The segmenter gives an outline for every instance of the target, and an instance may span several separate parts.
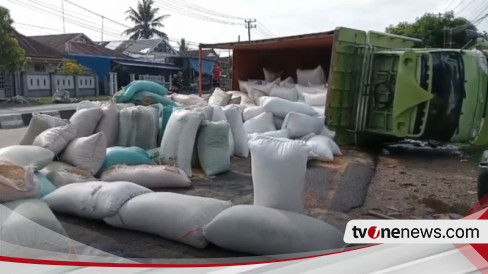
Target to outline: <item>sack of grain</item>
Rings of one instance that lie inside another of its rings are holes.
[[[227,93],[221,89],[219,88],[215,88],[214,92],[213,92],[208,101],[208,105],[213,106],[226,106],[229,102],[232,97],[232,95]]]
[[[164,106],[176,106],[175,102],[172,101],[170,96],[167,95],[163,96],[147,91],[141,91],[136,94],[131,101],[137,104],[138,105],[148,106],[154,104],[161,104]]]
[[[89,136],[93,134],[99,122],[103,116],[103,111],[99,108],[92,108],[90,109],[82,109],[74,113],[70,119],[70,123],[76,128],[77,136],[80,137],[85,137]]]
[[[248,134],[248,140],[258,136],[265,136],[269,137],[282,138],[289,139],[290,137],[287,129],[282,129],[280,130],[271,131],[260,133],[256,133]]]
[[[66,124],[68,125],[57,127],[51,128],[46,130],[37,136],[34,140],[33,145],[45,148],[51,151],[55,154],[61,153],[70,142],[76,138],[77,138],[77,134],[75,126],[71,124]]]
[[[198,135],[197,147],[199,163],[206,175],[214,175],[228,171],[231,164],[229,154],[229,131],[230,125],[226,121],[212,122],[204,121],[200,127],[200,131]]]
[[[0,161],[0,202],[3,203],[3,202],[36,197],[40,190],[40,183],[34,175],[34,170],[29,167],[23,167],[10,162],[4,161]]]
[[[295,112],[305,114],[311,116],[317,115],[317,113],[312,107],[300,102],[294,102],[286,100],[281,98],[273,97],[264,97],[260,99],[260,104],[267,112],[271,112],[274,115],[283,118],[285,118],[287,114],[291,112]]]
[[[68,125],[69,121],[45,114],[33,113],[28,127],[21,139],[18,145],[32,145],[36,137],[44,131],[50,128],[55,127]]]
[[[145,149],[151,149],[157,147],[157,139],[159,132],[159,119],[158,110],[151,106],[146,107],[140,106],[131,107],[121,110],[119,116],[119,125],[118,146],[122,146],[126,147],[135,146]]]
[[[46,167],[39,171],[39,173],[45,176],[50,181],[51,181],[56,188],[69,184],[74,183],[83,182],[96,181],[96,180],[89,171],[84,170],[62,162],[52,162]]]
[[[253,133],[261,133],[270,131],[274,131],[277,129],[276,128],[273,122],[273,116],[272,114],[268,112],[264,112],[246,121],[243,126],[246,133],[250,134]]]
[[[225,121],[228,122],[228,121],[223,108],[219,106],[213,106],[213,110],[212,119],[213,122]],[[233,154],[234,156],[234,149],[235,145],[232,132],[230,126],[229,129],[229,156],[230,158]]]
[[[204,117],[202,113],[192,110],[178,109],[173,111],[173,112],[167,126],[166,131],[162,139],[160,148],[161,160],[163,164],[174,165],[180,168],[190,177],[192,176],[191,163],[192,154],[198,129]]]
[[[296,74],[297,72],[297,83],[301,85],[323,85],[326,83],[326,79],[325,74],[320,64],[317,68],[313,69],[297,69]]]
[[[187,244],[197,248],[203,248],[207,246],[208,242],[202,235],[202,227],[211,222],[214,217],[227,208],[231,207],[230,201],[223,201],[215,199],[185,195],[173,193],[165,193],[161,192],[145,194],[134,198],[123,205],[115,216],[104,218],[106,223],[115,227],[144,232],[160,236],[172,240]],[[157,216],[157,218],[149,218],[146,216]]]
[[[276,97],[284,99],[290,101],[297,101],[298,99],[298,92],[296,88],[294,87],[285,87],[277,85],[276,85],[271,89],[270,94],[271,97]]]
[[[151,189],[174,188],[186,188],[191,186],[191,181],[185,173],[180,169],[175,167],[162,165],[138,165],[134,166],[122,165],[116,165],[111,167],[102,174],[101,180],[105,182],[110,182],[125,181],[134,183],[145,187]]]
[[[243,117],[244,121],[246,121],[257,116],[258,115],[265,112],[264,108],[257,106],[253,107],[247,107],[243,112]]]
[[[144,149],[137,147],[111,147],[106,149],[106,156],[102,165],[100,169],[100,173],[105,171],[112,166],[119,165],[154,165],[154,161],[150,158],[148,154]]]
[[[234,251],[258,255],[276,255],[318,251],[326,251],[330,252],[337,249],[342,249],[345,245],[343,238],[343,233],[333,226],[318,219],[297,213],[274,209],[265,207],[248,205],[238,205],[225,210],[218,215],[207,225],[203,229],[204,237],[212,243],[220,247]]]
[[[202,107],[207,105],[207,102],[202,98],[197,95],[193,94],[188,95],[175,93],[171,95],[171,99],[175,102],[176,102],[185,106],[198,106]]]
[[[119,210],[121,206],[131,199],[140,195],[152,192],[152,191],[144,187],[128,182],[106,182],[94,181],[96,182],[73,183],[59,188],[53,192],[42,198],[54,212],[70,214],[80,217],[90,219],[101,220],[106,217],[114,216]],[[139,215],[149,216],[140,212]]]
[[[315,117],[299,113],[294,112],[290,112],[286,117],[282,125],[282,129],[288,129],[291,138],[300,138],[310,133],[319,134],[323,130],[325,122],[325,117]]]
[[[98,124],[94,132],[102,132],[105,136],[107,142],[107,146],[110,147],[116,145],[117,143],[119,127],[119,111],[117,107],[113,101],[109,101],[101,105],[101,109],[103,113],[103,115]]]
[[[281,78],[281,76],[283,73],[283,71],[275,71],[265,68],[263,68],[264,78],[265,76],[265,81],[269,83]]]
[[[40,186],[40,189],[38,193],[37,198],[41,198],[51,193],[56,190],[57,187],[45,176],[41,173],[36,171],[35,176],[39,182]]]
[[[234,155],[245,158],[249,157],[249,149],[247,141],[247,134],[244,128],[242,119],[242,115],[239,108],[235,106],[227,106],[224,111],[230,126],[233,137],[234,145]]]
[[[105,159],[107,146],[105,137],[103,133],[96,133],[96,134],[86,137],[77,138],[71,142],[60,156],[60,160],[67,163],[80,168],[88,171],[93,175],[97,173],[100,169]]]
[[[254,190],[254,205],[258,205],[302,213],[304,211],[303,198],[303,187],[305,183],[306,167],[310,149],[304,141],[297,141],[263,136],[259,136],[250,140],[249,144],[251,151],[252,175]]]
[[[132,82],[124,88],[123,92],[117,95],[114,95],[117,103],[129,102],[133,99],[136,94],[143,91],[147,91],[161,96],[165,96],[169,91],[163,86],[153,81],[137,80]]]
[[[31,167],[36,171],[42,169],[53,161],[55,154],[51,151],[47,149],[41,147],[29,145],[13,145],[15,146],[10,146],[0,149],[0,161],[6,161],[24,167]]]

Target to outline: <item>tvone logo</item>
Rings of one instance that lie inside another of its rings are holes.
[[[380,235],[380,229],[379,229],[375,226],[371,226],[368,230],[368,236],[373,239],[377,239]]]

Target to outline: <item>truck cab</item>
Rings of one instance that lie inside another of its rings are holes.
[[[475,50],[441,49],[416,49],[412,47],[416,41],[408,38],[374,32],[370,32],[365,46],[357,44],[355,57],[359,59],[360,68],[353,72],[349,98],[343,97],[340,105],[351,104],[353,116],[339,127],[336,119],[340,108],[334,107],[338,102],[333,93],[338,91],[332,88],[330,96],[331,102],[327,110],[329,124],[339,130],[343,143],[360,143],[366,140],[379,140],[386,136],[396,139],[404,138],[465,143],[482,146],[488,144],[488,123],[484,123],[486,113],[488,69],[486,57],[481,51]],[[336,78],[332,72],[330,85],[337,88]]]

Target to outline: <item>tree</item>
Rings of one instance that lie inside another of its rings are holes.
[[[26,61],[25,51],[20,47],[18,42],[14,35],[15,31],[12,26],[13,21],[10,16],[9,10],[4,7],[0,6],[0,72],[13,72],[22,69]]]
[[[89,74],[87,70],[82,66],[77,63],[76,61],[68,59],[63,59],[61,64],[60,65],[56,70],[57,75],[58,74],[67,75],[85,75]]]
[[[183,52],[191,50],[190,49],[189,45],[187,44],[185,38],[181,38],[181,40],[182,41],[178,42],[179,50],[179,52]]]
[[[162,21],[170,16],[169,14],[158,16],[159,8],[153,8],[154,2],[153,0],[143,0],[139,3],[138,1],[137,10],[134,10],[131,6],[126,12],[128,15],[126,19],[131,21],[135,24],[134,27],[130,28],[122,33],[126,35],[130,35],[131,40],[145,39],[149,39],[155,36],[162,38],[167,40],[167,34],[157,29],[165,27],[163,26]]]
[[[412,23],[402,22],[396,25],[391,25],[386,28],[386,32],[399,35],[407,36],[420,39],[423,41],[420,46],[431,48],[442,48],[449,47],[450,40],[452,40],[451,48],[462,48],[468,41],[465,30],[477,30],[475,26],[466,19],[461,17],[455,17],[453,12],[449,12],[443,15],[431,13],[427,13]]]

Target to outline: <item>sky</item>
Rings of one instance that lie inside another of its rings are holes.
[[[247,39],[248,34],[244,24],[244,18],[256,19],[256,27],[251,30],[251,39],[257,39],[302,34],[332,30],[339,26],[348,27],[364,30],[384,31],[385,27],[403,21],[411,21],[427,12],[442,12],[453,8],[460,15],[472,19],[477,18],[477,13],[482,13],[485,7],[488,13],[488,3],[484,0],[204,0],[154,0],[156,7],[160,8],[160,14],[170,14],[164,21],[165,26],[162,30],[169,36],[173,45],[183,37],[193,46],[202,43],[228,42]],[[131,7],[136,7],[138,0],[0,0],[0,5],[6,6],[10,10],[16,29],[24,35],[40,35],[66,33],[84,33],[94,41],[102,40],[102,16],[107,19],[103,19],[103,41],[111,41],[127,39],[122,33],[132,23],[127,21],[125,12]],[[488,30],[488,20],[484,20],[478,27],[483,30]],[[65,18],[64,29],[61,12],[64,3]],[[73,3],[91,11],[91,13],[72,4]]]

